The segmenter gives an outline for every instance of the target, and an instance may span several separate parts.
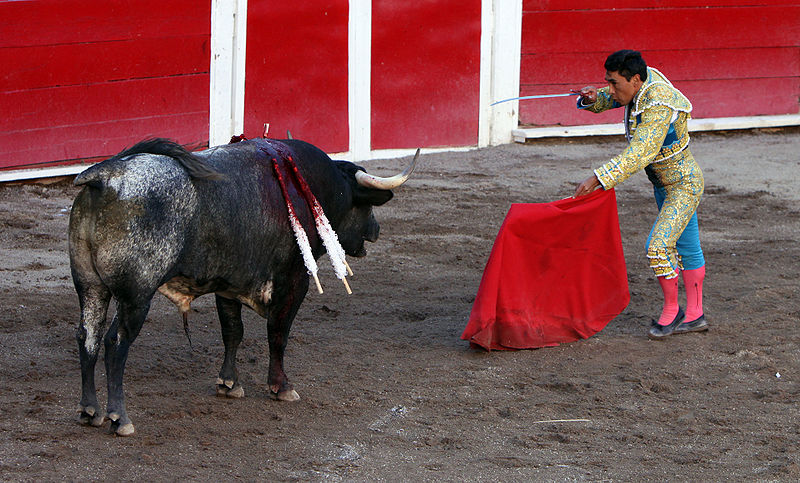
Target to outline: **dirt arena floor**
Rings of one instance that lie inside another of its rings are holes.
[[[238,364],[247,397],[236,401],[215,397],[214,382],[222,362],[223,348],[211,295],[195,301],[190,319],[193,349],[189,348],[177,310],[163,297],[156,298],[145,326],[132,348],[125,378],[128,410],[138,432],[130,438],[115,437],[102,429],[77,424],[80,377],[74,334],[80,311],[69,273],[66,230],[71,201],[77,192],[70,184],[0,184],[0,377],[8,384],[0,393],[0,479],[5,481],[182,480],[311,481],[560,481],[564,480],[797,481],[800,477],[800,303],[797,290],[800,276],[800,130],[796,128],[694,135],[692,149],[706,174],[706,191],[699,212],[707,269],[705,309],[712,330],[658,341],[647,340],[646,329],[660,309],[659,289],[647,266],[643,246],[656,210],[648,180],[642,172],[618,188],[617,194],[631,293],[631,304],[601,332],[590,339],[547,349],[486,353],[460,340],[495,235],[511,203],[545,202],[567,197],[595,166],[624,148],[622,137],[541,141],[464,152],[422,155],[419,171],[376,215],[382,226],[380,241],[368,247],[369,257],[351,261],[353,295],[347,296],[325,260],[320,264],[325,295],[310,292],[293,326],[286,359],[287,373],[302,399],[294,404],[271,401],[266,383],[268,356],[265,323],[249,310]],[[393,174],[407,159],[372,161],[365,166],[375,174]],[[101,404],[106,401],[103,363],[97,365]]]

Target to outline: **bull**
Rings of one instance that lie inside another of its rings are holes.
[[[74,184],[83,187],[73,203],[69,224],[69,250],[71,273],[80,304],[80,322],[76,332],[82,379],[79,422],[99,427],[109,418],[112,432],[124,437],[135,432],[125,407],[123,375],[129,350],[141,329],[156,291],[167,296],[185,317],[194,298],[214,292],[224,347],[224,359],[216,382],[218,396],[243,397],[236,364],[237,349],[243,337],[242,307],[246,305],[267,321],[269,349],[268,391],[275,400],[290,401],[299,399],[282,367],[290,327],[309,287],[309,277],[287,216],[287,206],[271,162],[289,157],[322,207],[347,256],[365,257],[365,241],[376,242],[380,229],[371,209],[392,199],[392,189],[403,183],[414,168],[417,157],[403,173],[389,178],[373,177],[351,162],[331,160],[323,151],[305,141],[254,139],[192,153],[172,141],[150,138],[84,171],[75,178]],[[94,374],[102,337],[107,381],[107,413],[101,413],[96,394]],[[296,188],[283,191],[297,208],[296,217],[308,233],[315,234],[313,214]],[[315,236],[308,236],[314,259],[318,259],[326,249]],[[107,311],[112,297],[116,302],[116,312],[107,328]]]

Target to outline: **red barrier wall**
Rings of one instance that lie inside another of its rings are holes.
[[[588,85],[603,86],[603,62],[610,52],[626,48],[640,50],[648,64],[659,69],[693,102],[695,118],[760,115],[793,114],[800,112],[800,1],[764,0],[757,2],[742,0],[713,0],[709,1],[665,0],[652,7],[640,8],[641,3],[628,0],[613,3],[615,8],[598,8],[596,2],[585,0],[525,0],[523,6],[523,27],[521,73],[521,95],[557,93]],[[570,125],[619,122],[621,114],[613,111],[599,115],[576,112],[573,98],[548,100],[522,101],[520,105],[520,123],[527,125]]]
[[[36,0],[23,2],[0,2],[0,106],[0,168],[41,166],[51,163],[110,155],[148,136],[170,137],[183,144],[205,144],[208,138],[210,23],[210,1],[173,0],[166,9],[163,1],[143,0],[120,2],[101,2],[94,0]]]
[[[131,0],[108,2],[93,0],[0,1],[0,169],[30,167],[106,157],[148,136],[168,136],[183,144],[201,146],[208,142],[211,1],[205,0]],[[589,84],[603,85],[603,59],[619,48],[641,49],[648,63],[662,70],[694,103],[696,118],[799,113],[800,90],[800,0],[707,0],[664,0],[649,8],[631,0],[616,1],[612,10],[589,0],[523,0],[521,95],[560,93]],[[372,5],[371,149],[476,145],[479,126],[481,0],[433,0],[429,1],[373,0]],[[270,123],[270,136],[307,138],[328,152],[349,151],[348,100],[348,0],[310,0],[289,5],[265,0],[249,0],[245,94],[245,136],[261,136],[264,123]],[[620,121],[619,112],[594,115],[574,110],[574,97],[520,102],[520,122],[526,125],[609,123]]]

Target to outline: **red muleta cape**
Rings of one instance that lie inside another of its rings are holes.
[[[468,323],[461,338],[488,350],[541,348],[588,338],[601,330],[626,307],[630,299],[614,190],[599,189],[590,195],[547,203],[525,204],[512,204],[495,241],[481,281]]]

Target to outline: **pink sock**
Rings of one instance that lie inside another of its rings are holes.
[[[664,302],[661,315],[657,323],[663,326],[669,325],[673,321],[679,310],[678,301],[678,276],[668,280],[666,277],[658,277],[658,281],[661,287],[664,297]]]
[[[702,290],[705,273],[705,265],[699,268],[692,270],[685,270],[682,272],[686,293],[687,305],[685,321],[694,321],[703,315],[702,294]]]

